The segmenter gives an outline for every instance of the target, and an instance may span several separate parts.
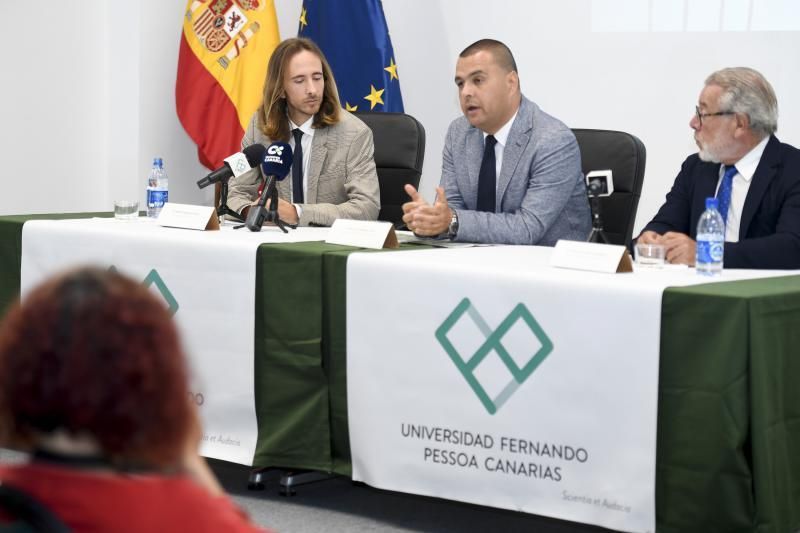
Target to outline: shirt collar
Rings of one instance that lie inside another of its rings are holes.
[[[290,130],[290,134],[293,130],[298,128],[302,131],[304,135],[307,135],[313,137],[314,132],[314,128],[312,126],[313,120],[313,116],[301,125],[296,125],[290,118],[289,120]]]
[[[497,143],[503,147],[505,146],[510,132],[511,127],[517,115],[519,110],[517,110],[507,123],[505,123],[494,135]],[[484,132],[483,133],[484,143],[488,134]]]
[[[769,140],[769,136],[767,136],[735,164],[737,171],[746,181],[750,181],[754,174]]]

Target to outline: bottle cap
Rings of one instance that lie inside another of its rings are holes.
[[[706,209],[718,209],[718,199],[714,197],[708,197],[707,199],[706,197],[705,205]]]

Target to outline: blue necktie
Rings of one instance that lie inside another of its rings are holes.
[[[718,203],[719,207],[719,211],[723,220],[727,225],[727,217],[731,199],[732,183],[733,178],[737,171],[736,166],[730,165],[732,166],[726,166],[724,175],[717,194]]]
[[[299,128],[293,129],[293,134],[295,142],[294,151],[294,161],[292,166],[293,190],[293,194],[292,203],[299,204],[304,204],[303,179],[303,163],[302,140],[303,132]]]
[[[485,140],[485,149],[479,173],[477,201],[477,211],[495,212],[496,184],[496,161],[494,148],[496,143],[496,138],[492,135],[488,135]]]

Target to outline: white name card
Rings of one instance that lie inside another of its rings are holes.
[[[551,257],[551,266],[565,268],[608,273],[629,272],[633,271],[630,255],[624,246],[563,240],[559,240],[556,244],[554,251]]]
[[[162,226],[198,230],[219,230],[219,222],[217,217],[215,208],[207,206],[200,206],[167,202],[164,205],[157,219],[157,223]]]
[[[390,222],[374,221],[365,221],[345,219],[336,219],[333,224],[326,240],[327,243],[377,249],[388,248],[398,248],[399,244],[393,226]]]

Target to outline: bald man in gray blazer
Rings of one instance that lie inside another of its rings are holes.
[[[446,236],[455,241],[504,244],[553,245],[560,239],[585,240],[591,231],[591,216],[581,168],[580,152],[574,135],[564,124],[544,112],[521,94],[515,63],[509,49],[498,41],[484,39],[469,46],[461,54],[456,67],[456,83],[464,116],[455,120],[448,130],[443,153],[442,179],[434,204],[428,204],[412,186],[405,187],[412,200],[404,205],[404,223],[417,234],[424,236]]]

